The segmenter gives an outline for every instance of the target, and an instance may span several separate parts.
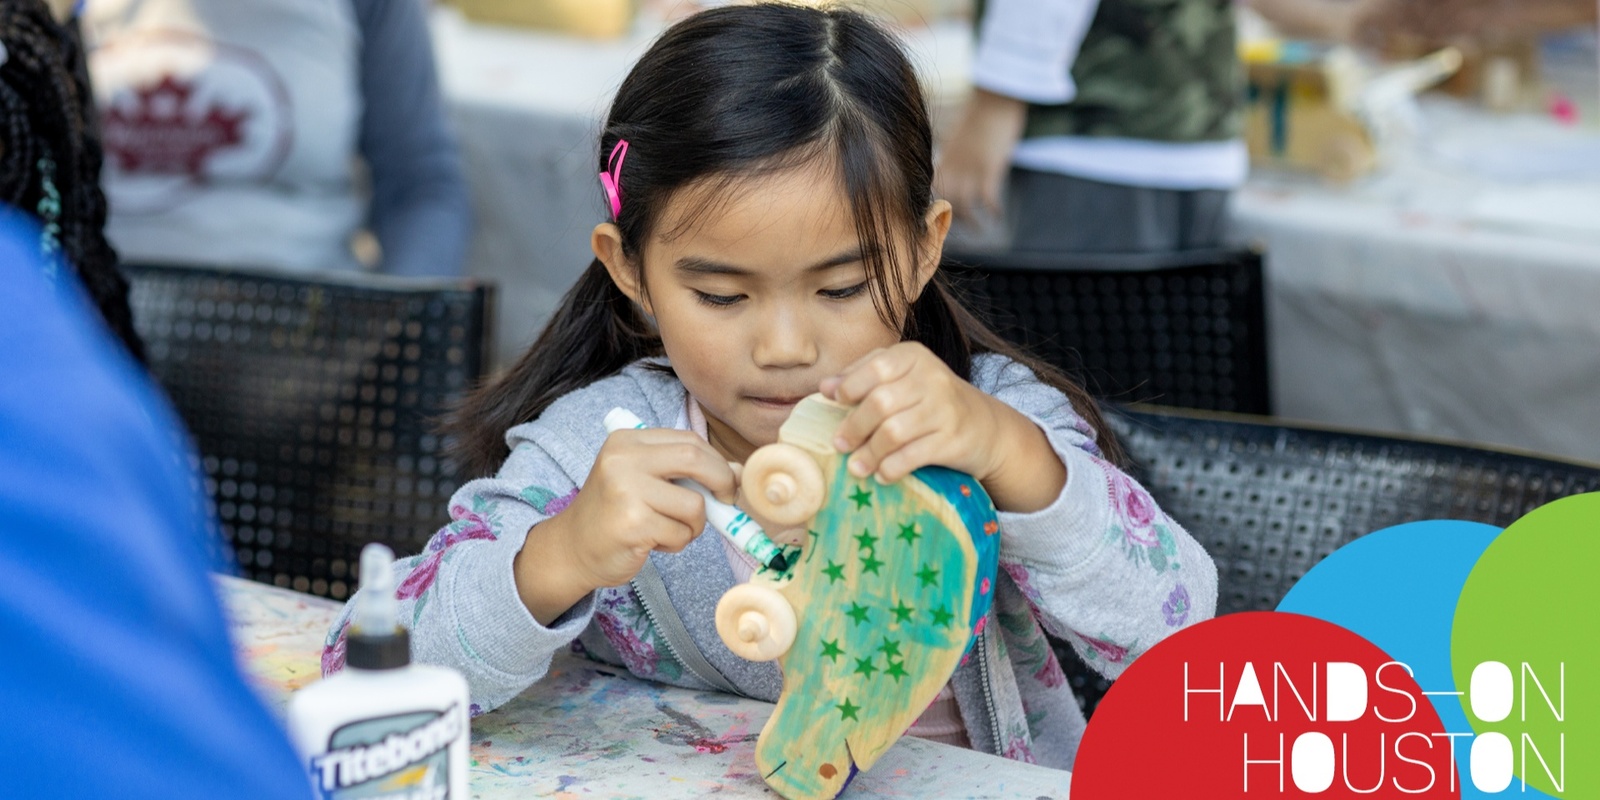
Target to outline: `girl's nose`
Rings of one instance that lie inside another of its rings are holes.
[[[772,309],[758,322],[762,329],[757,337],[753,357],[758,366],[769,368],[788,368],[809,366],[817,361],[818,354],[815,337],[801,315],[784,309]]]

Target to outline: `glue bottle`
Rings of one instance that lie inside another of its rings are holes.
[[[288,706],[288,731],[309,775],[317,798],[385,798],[391,800],[469,800],[467,776],[469,733],[467,684],[458,672],[445,667],[411,664],[408,630],[398,625],[392,550],[375,542],[362,549],[359,579],[363,589],[356,601],[347,635],[346,669],[295,692]]]

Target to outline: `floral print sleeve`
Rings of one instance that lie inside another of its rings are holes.
[[[1046,631],[1071,643],[1086,662],[1110,678],[1119,675],[1134,658],[1177,629],[1215,615],[1217,583],[1214,563],[1197,542],[1158,507],[1144,487],[1101,456],[1093,433],[1061,394],[1040,384],[1024,367],[995,359],[975,370],[974,383],[1029,417],[1044,430],[1068,471],[1067,484],[1051,507],[1028,514],[1000,513],[1002,573],[1015,584]]]
[[[578,493],[576,483],[540,448],[525,441],[515,450],[495,478],[470,481],[453,495],[449,508],[451,521],[433,535],[423,552],[395,562],[401,625],[410,628],[414,660],[451,666],[461,671],[470,685],[474,714],[488,710],[511,698],[543,676],[555,651],[571,643],[589,622],[594,599],[586,599],[547,629],[534,620],[517,593],[511,565],[530,528],[564,509]],[[343,668],[349,614],[357,598],[352,598],[328,635],[322,661],[324,675]]]

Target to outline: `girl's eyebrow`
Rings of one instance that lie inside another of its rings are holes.
[[[755,271],[737,266],[694,256],[686,256],[677,261],[674,268],[678,272],[693,275],[723,275],[739,277],[754,276]],[[819,272],[860,261],[864,258],[862,251],[859,247],[839,254],[806,268],[807,273]]]

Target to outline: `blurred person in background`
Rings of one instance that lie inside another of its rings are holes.
[[[937,164],[936,193],[951,202],[969,232],[989,228],[968,242],[1020,252],[1159,252],[1220,246],[1225,236],[1227,196],[1248,174],[1248,155],[1240,135],[1243,83],[1236,51],[1233,3],[1226,0],[979,0],[978,42],[973,71],[974,94],[944,144]]]
[[[357,244],[360,230],[370,230],[378,244],[375,269],[397,275],[460,275],[471,226],[470,203],[456,145],[445,118],[422,0],[89,0],[83,16],[91,67],[105,134],[111,239],[129,262],[195,263],[306,269],[358,269],[375,256]]]
[[[132,325],[127,282],[118,270],[117,255],[105,237],[106,201],[99,184],[102,152],[78,29],[72,18],[73,0],[5,0],[0,3],[0,202],[32,215],[40,224],[38,245],[42,265],[55,280],[61,275],[77,275],[105,322],[134,357],[142,359],[144,351]]]

